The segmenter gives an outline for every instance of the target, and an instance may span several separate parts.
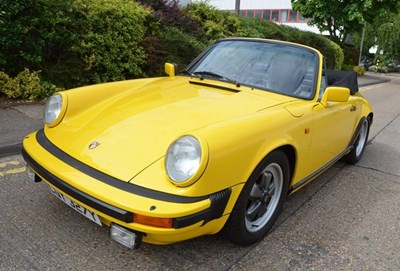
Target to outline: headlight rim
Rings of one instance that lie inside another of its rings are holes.
[[[164,161],[164,166],[166,174],[170,182],[175,185],[179,187],[184,187],[189,186],[198,181],[203,174],[207,166],[208,162],[209,152],[208,145],[206,141],[198,137],[193,135],[188,134],[186,135],[181,136],[172,142],[167,149]],[[178,141],[186,137],[190,137],[196,140],[201,151],[200,160],[199,164],[195,173],[187,179],[183,181],[179,182],[180,181],[175,181],[170,175],[167,164],[168,156],[169,151],[174,144]]]
[[[43,121],[47,127],[54,127],[58,125],[64,117],[66,111],[67,105],[67,95],[61,92],[59,92],[50,96],[47,100],[44,109]],[[53,96],[60,96],[61,100],[61,105],[60,112],[53,122],[49,123],[46,121],[46,117],[48,106],[48,104],[50,100]]]

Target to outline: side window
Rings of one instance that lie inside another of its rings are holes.
[[[324,65],[322,73],[321,82],[319,93],[319,100],[321,100],[327,86],[328,86],[327,81],[328,83],[326,73],[326,62],[324,58]]]
[[[326,77],[327,76],[323,75],[322,74],[321,83],[319,94],[319,99],[321,99],[324,93],[327,86],[327,85],[326,81],[327,83]]]

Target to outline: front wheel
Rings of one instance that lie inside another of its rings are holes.
[[[227,222],[224,229],[224,233],[231,241],[240,245],[249,245],[262,239],[270,229],[276,220],[286,199],[289,184],[290,174],[289,163],[287,157],[284,152],[278,150],[271,153],[263,159],[254,171],[245,185]]]
[[[361,158],[367,144],[368,135],[369,133],[369,127],[370,127],[368,118],[365,118],[362,123],[361,126],[359,133],[354,144],[353,148],[344,158],[345,161],[351,164],[356,164]]]

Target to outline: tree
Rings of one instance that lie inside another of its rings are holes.
[[[184,13],[182,11],[179,5],[179,0],[137,0],[138,3],[144,6],[149,7],[153,10],[153,16],[158,20],[161,25],[159,26],[173,27],[177,27],[185,31],[190,32],[195,32],[199,29],[197,23]]]
[[[305,18],[309,18],[309,24],[317,26],[321,32],[328,31],[331,38],[344,43],[348,34],[350,34],[361,31],[364,21],[371,22],[383,11],[388,10],[398,10],[398,0],[351,0],[347,1],[341,0],[292,0],[292,5],[294,10],[299,10]]]
[[[376,41],[380,49],[382,49],[385,54],[388,58],[400,58],[400,12],[396,16],[392,16],[387,18],[386,22],[382,23],[378,28]]]
[[[365,34],[364,45],[361,49],[364,55],[367,55],[369,50],[373,46],[377,46],[377,52],[378,56],[382,50],[386,58],[392,59],[399,58],[400,56],[400,11],[396,13],[387,10],[387,11],[382,12],[376,17],[372,23],[366,24],[366,29]],[[360,45],[361,33],[356,33],[354,36],[354,40],[356,45]]]

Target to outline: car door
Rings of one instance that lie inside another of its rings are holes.
[[[310,171],[314,171],[319,169],[340,157],[349,145],[351,139],[356,127],[360,112],[357,103],[357,99],[351,96],[347,102],[327,102],[325,106],[322,102],[317,102],[313,108],[313,115],[312,136],[310,148]]]

